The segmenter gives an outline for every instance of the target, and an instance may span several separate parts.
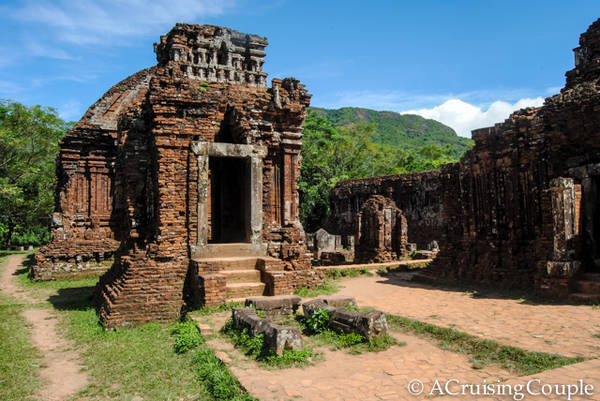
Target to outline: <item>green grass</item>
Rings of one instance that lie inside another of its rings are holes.
[[[240,308],[245,306],[241,303],[237,302],[230,302],[212,306],[203,306],[193,311],[193,315],[202,316],[210,315],[216,313],[225,312],[229,311],[233,308]]]
[[[329,280],[325,280],[325,281],[314,288],[302,287],[296,290],[294,294],[304,298],[304,297],[309,298],[318,296],[323,295],[330,295],[335,293],[339,291],[339,286],[335,283]]]
[[[28,324],[22,316],[23,305],[17,303],[14,298],[0,294],[0,400],[34,400],[34,394],[41,385],[39,374],[40,355],[30,342]],[[9,252],[3,251],[0,255],[0,273],[4,268],[7,255],[22,252]]]
[[[81,303],[73,309],[62,312],[66,318],[66,332],[68,337],[75,341],[79,349],[83,350],[82,357],[91,377],[89,386],[81,392],[81,396],[101,400],[129,400],[136,396],[146,400],[165,400],[170,399],[193,400],[211,400],[210,396],[204,387],[197,382],[192,367],[192,357],[189,353],[178,356],[174,352],[170,326],[153,323],[129,329],[109,331],[105,331],[99,323],[95,310],[90,303]]]
[[[61,318],[60,328],[65,336],[73,341],[90,376],[90,384],[77,396],[93,400],[130,400],[134,399],[153,400],[211,400],[216,399],[209,393],[209,387],[199,377],[193,351],[178,355],[174,351],[174,339],[171,333],[178,326],[154,323],[128,329],[107,331],[100,325],[92,300],[93,287],[96,283],[96,279],[70,280],[62,280],[43,282],[35,282],[28,279],[25,273],[21,273],[17,279],[25,289],[48,296],[49,301],[42,305],[54,308]]]
[[[301,350],[284,350],[281,355],[274,354],[264,341],[264,335],[250,336],[245,328],[243,331],[237,330],[233,327],[233,322],[230,318],[224,326],[221,331],[224,335],[228,337],[235,346],[243,351],[248,356],[269,367],[277,368],[300,367],[310,365],[312,360],[316,355],[310,347],[305,347]]]
[[[258,401],[246,392],[240,385],[236,378],[222,362],[215,355],[213,350],[209,348],[202,348],[195,352],[192,361],[196,372],[200,380],[207,386],[208,392],[212,395],[212,399],[216,401]]]
[[[481,368],[491,365],[498,365],[517,375],[532,375],[549,369],[553,369],[575,363],[582,362],[586,358],[578,357],[567,357],[555,354],[528,351],[514,347],[502,345],[494,341],[480,338],[449,328],[441,327],[411,319],[388,314],[387,320],[390,327],[410,334],[415,334],[433,340],[443,349],[464,354],[470,357],[474,368]]]

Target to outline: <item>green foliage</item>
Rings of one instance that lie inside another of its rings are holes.
[[[342,274],[340,270],[338,269],[333,269],[326,272],[326,278],[334,280],[338,280],[342,278]]]
[[[3,100],[0,104],[0,153],[2,157],[0,164],[0,246],[6,246],[14,243],[18,245],[39,245],[48,240],[48,230],[51,214],[54,207],[55,160],[58,149],[58,142],[71,126],[59,118],[55,110],[38,106],[27,107],[19,103]]]
[[[338,334],[339,342],[342,348],[350,347],[351,346],[360,343],[364,341],[364,337],[362,335],[355,333],[345,333],[343,334]]]
[[[230,318],[223,327],[222,332],[228,336],[236,346],[243,350],[247,356],[251,357],[272,367],[283,368],[294,366],[304,366],[308,364],[311,357],[313,357],[313,353],[311,349],[295,350],[284,350],[281,355],[273,354],[272,350],[265,345],[263,334],[255,336],[250,336],[247,329],[237,330],[233,327],[233,322]]]
[[[207,348],[202,348],[195,352],[193,359],[193,363],[200,380],[207,388],[212,397],[216,401],[258,401],[249,394],[242,388],[237,380],[225,365],[214,355],[214,350]]]
[[[307,328],[313,333],[321,333],[328,329],[329,324],[331,319],[331,317],[327,311],[323,309],[318,309],[309,317],[305,319],[305,323]]]
[[[339,286],[336,284],[326,279],[325,281],[314,288],[302,287],[297,289],[294,294],[304,298],[310,298],[315,297],[321,295],[330,295],[335,293],[339,291]]]
[[[325,109],[313,107],[309,110],[327,119],[336,127],[347,126],[361,122],[371,123],[377,126],[374,138],[375,143],[388,145],[392,147],[410,149],[417,151],[422,147],[432,144],[442,148],[448,146],[452,149],[452,158],[458,159],[462,154],[472,146],[473,141],[456,135],[453,129],[439,122],[416,115],[401,114],[388,111],[378,111],[361,108],[347,107],[336,110]]]
[[[204,340],[195,323],[190,321],[176,323],[170,333],[175,336],[174,349],[175,353],[180,354],[184,353],[203,344]]]
[[[305,121],[304,135],[302,151],[303,159],[298,185],[300,198],[300,220],[308,232],[314,231],[324,224],[329,212],[329,192],[339,182],[347,179],[405,173],[409,172],[436,169],[442,165],[456,160],[464,151],[466,145],[457,153],[456,148],[462,139],[448,142],[428,140],[415,147],[408,147],[397,141],[383,140],[380,132],[384,119],[362,118],[349,119],[332,117],[331,112],[320,108],[309,112]],[[425,120],[417,116],[409,117],[398,115],[400,119],[412,119],[419,120],[416,124],[440,125],[437,132],[445,132],[448,138],[459,138],[451,129],[431,120]]]
[[[203,306],[199,309],[194,311],[194,315],[198,315],[202,316],[209,315],[216,313],[225,312],[229,311],[233,308],[239,308],[245,306],[239,302],[230,302],[212,306]]]
[[[34,393],[42,385],[39,375],[40,354],[31,343],[29,329],[25,320],[21,313],[23,309],[22,305],[16,303],[14,298],[0,294],[0,313],[2,317],[0,321],[0,400],[35,400]],[[0,255],[0,266],[6,260]]]

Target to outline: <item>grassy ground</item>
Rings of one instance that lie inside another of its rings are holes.
[[[403,317],[387,314],[387,321],[391,328],[410,334],[417,335],[434,341],[440,348],[451,351],[468,355],[471,359],[474,368],[482,368],[489,365],[499,365],[511,372],[521,376],[534,374],[545,370],[552,369],[571,364],[581,362],[586,359],[579,357],[566,357],[555,354],[528,351],[514,347],[502,345],[494,341],[480,338],[449,328],[445,328]]]
[[[19,304],[14,298],[0,294],[0,400],[34,400],[34,394],[41,384],[39,377],[39,370],[40,356],[29,340],[29,329],[27,323],[20,313],[23,309],[23,305]],[[4,251],[0,255],[0,272],[5,268],[6,257],[12,253]]]
[[[65,336],[73,341],[90,376],[90,384],[71,400],[101,400],[220,400],[231,399],[248,400],[252,399],[239,385],[228,369],[215,358],[211,350],[204,346],[182,354],[176,354],[174,350],[175,339],[171,333],[173,326],[155,323],[129,329],[105,331],[99,323],[92,299],[96,279],[64,280],[45,282],[33,282],[27,278],[27,273],[25,268],[18,273],[17,281],[25,289],[46,300],[34,306],[52,308],[61,318],[60,328]],[[40,383],[29,378],[35,376],[37,353],[27,341],[28,335],[24,322],[18,315],[19,306],[8,308],[0,297],[0,309],[17,308],[9,314],[12,320],[3,319],[0,324],[1,346],[0,365],[2,369],[0,400],[27,400],[27,394],[32,394]],[[5,341],[5,326],[10,337],[12,342]],[[11,387],[5,390],[4,377]]]

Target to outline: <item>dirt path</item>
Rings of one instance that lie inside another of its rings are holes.
[[[57,326],[58,322],[57,315],[50,310],[26,306],[22,316],[32,325],[31,336],[34,346],[39,349],[43,357],[40,375],[45,383],[36,396],[42,401],[61,401],[76,393],[88,384],[88,375],[82,371],[83,367],[79,360],[79,354],[72,350],[73,345],[61,336]],[[0,278],[0,288],[3,292],[16,298],[26,304],[32,304],[41,301],[20,288],[16,282],[15,274],[21,267],[26,255],[14,255],[9,257],[8,262]]]

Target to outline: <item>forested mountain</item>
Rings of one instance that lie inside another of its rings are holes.
[[[347,107],[336,109],[330,109],[311,107],[310,110],[331,122],[334,127],[340,127],[347,126],[361,122],[376,124],[375,133],[372,140],[376,143],[407,149],[418,150],[426,145],[435,144],[443,147],[449,145],[452,149],[452,156],[458,158],[473,144],[471,139],[458,136],[453,129],[437,121],[410,114],[401,114],[389,111],[377,111],[363,108]]]

